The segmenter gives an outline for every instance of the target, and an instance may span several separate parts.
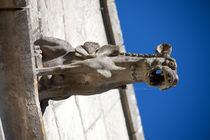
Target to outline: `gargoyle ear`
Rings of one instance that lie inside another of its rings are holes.
[[[156,47],[155,53],[159,56],[169,57],[172,51],[172,46],[170,44],[166,43],[163,43],[159,45]]]

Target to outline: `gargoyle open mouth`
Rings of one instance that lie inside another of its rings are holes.
[[[171,73],[168,71],[164,69],[156,68],[158,69],[154,69],[148,72],[147,76],[149,76],[146,79],[146,83],[150,86],[154,87],[158,87],[161,89],[159,90],[164,90],[174,86],[177,84],[177,80],[173,78],[173,73]]]
[[[149,77],[148,81],[151,86],[160,86],[165,82],[165,78],[164,73],[163,71],[159,69],[154,69],[156,70],[152,70],[150,71],[148,77],[149,75],[148,79]]]

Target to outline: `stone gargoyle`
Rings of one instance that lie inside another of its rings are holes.
[[[114,45],[105,45],[100,47],[98,43],[92,42],[87,42],[75,48],[74,48],[66,41],[60,39],[48,37],[44,37],[35,41],[35,54],[42,54],[43,68],[36,69],[37,75],[42,77],[39,81],[39,94],[40,100],[49,99],[53,99],[57,100],[64,99],[72,95],[92,95],[97,94],[116,88],[120,88],[127,84],[142,82],[146,82],[148,86],[157,87],[161,90],[164,90],[173,87],[178,83],[177,66],[176,61],[170,57],[172,51],[172,47],[169,44],[165,43],[158,45],[155,51],[155,54],[133,54],[120,52],[120,46]]]

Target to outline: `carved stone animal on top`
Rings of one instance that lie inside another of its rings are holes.
[[[172,48],[169,44],[165,43],[158,45],[155,51],[155,54],[147,55],[142,54],[120,53],[120,46],[114,45],[105,45],[100,47],[98,43],[92,42],[87,42],[79,46],[74,49],[68,42],[60,39],[48,37],[44,37],[34,42],[34,44],[40,46],[42,52],[43,68],[37,69],[37,75],[42,76],[39,82],[39,94],[40,100],[49,99],[64,99],[72,95],[89,95],[98,94],[114,88],[118,88],[124,85],[139,82],[146,82],[148,86],[158,87],[163,90],[173,87],[178,83],[177,66],[176,62],[170,55]],[[39,49],[37,46],[35,52]]]

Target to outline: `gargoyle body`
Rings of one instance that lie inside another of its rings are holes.
[[[43,68],[37,69],[37,75],[42,76],[42,77],[39,81],[39,94],[40,100],[49,99],[53,99],[57,100],[66,98],[72,95],[92,95],[101,93],[111,89],[122,87],[123,85],[140,82],[146,82],[150,86],[158,87],[162,90],[174,87],[178,83],[177,66],[175,60],[169,56],[172,50],[170,45],[166,43],[160,44],[156,49],[156,53],[151,55],[138,54],[122,53],[120,51],[120,46],[112,45],[107,45],[100,47],[98,43],[92,42],[87,42],[79,46],[74,49],[68,42],[55,38],[45,37],[36,41],[34,45],[39,45],[42,52]]]

